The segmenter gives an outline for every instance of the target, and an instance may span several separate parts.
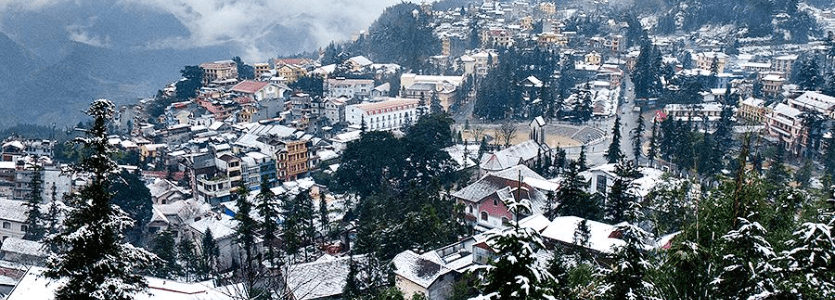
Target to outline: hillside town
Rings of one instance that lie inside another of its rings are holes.
[[[717,299],[826,299],[835,296],[832,187],[835,170],[835,35],[835,12],[795,1],[794,13],[810,17],[815,27],[799,34],[786,13],[775,13],[774,34],[766,38],[737,36],[729,26],[706,25],[698,30],[662,32],[663,18],[631,15],[584,2],[484,1],[403,2],[387,10],[371,28],[358,32],[351,42],[329,44],[308,56],[278,57],[248,64],[239,58],[196,61],[155,95],[115,108],[106,126],[94,115],[62,134],[65,138],[4,137],[0,151],[0,293],[8,300],[52,298],[61,285],[50,271],[66,249],[54,244],[71,224],[78,200],[107,177],[113,204],[136,222],[123,228],[121,240],[156,257],[153,264],[139,272],[147,286],[135,299],[697,299],[704,290]],[[114,167],[101,174],[71,166],[88,166],[95,139],[104,140]],[[381,43],[401,44],[401,53],[378,54]],[[374,25],[389,31],[396,41],[380,39]],[[804,260],[810,255],[822,257],[822,262]]]

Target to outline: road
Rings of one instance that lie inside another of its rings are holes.
[[[621,150],[627,159],[635,159],[632,152],[631,131],[636,127],[639,113],[634,111],[633,112],[635,95],[633,85],[629,76],[625,74],[622,80],[622,89],[626,94],[624,102],[618,105],[617,112],[621,117]],[[611,139],[612,135],[611,131],[617,118],[613,117],[608,118],[595,120],[587,124],[587,125],[599,128],[606,132],[606,136],[605,140],[597,144],[588,146],[586,150],[587,161],[590,166],[602,165],[607,163],[605,153],[611,143]],[[579,149],[568,149],[568,158],[577,159],[579,156]],[[645,129],[647,127],[645,122]]]

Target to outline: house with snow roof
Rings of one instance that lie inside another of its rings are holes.
[[[261,101],[266,99],[279,98],[283,98],[286,92],[291,90],[273,83],[262,81],[244,80],[231,88],[229,91],[240,96],[249,97],[255,101]]]
[[[426,255],[420,255],[410,250],[398,254],[393,258],[392,263],[394,267],[395,281],[395,285],[403,294],[405,299],[412,299],[415,295],[422,294],[426,299],[433,300],[440,300],[447,299],[452,295],[453,289],[453,285],[458,275],[457,271],[447,268],[442,261],[432,261],[438,257],[427,251]]]
[[[0,249],[0,259],[28,266],[42,266],[49,254],[46,250],[41,242],[27,240],[11,237],[2,242]]]
[[[615,172],[616,164],[606,164],[594,167],[580,173],[579,175],[583,177],[588,183],[587,192],[591,194],[598,193],[605,195],[609,192],[615,180],[620,177]],[[663,171],[658,169],[647,167],[639,167],[640,176],[632,181],[633,185],[631,191],[641,197],[646,197],[662,180]]]
[[[535,187],[524,181],[529,178],[541,181],[547,180],[524,165],[517,165],[508,169],[498,172],[489,173],[475,182],[452,194],[455,199],[464,206],[465,218],[479,230],[484,231],[491,228],[501,227],[510,220],[518,220],[528,215],[540,213],[547,200],[545,194]],[[531,201],[531,212],[523,212],[517,215],[510,211],[504,203],[512,199],[518,200],[527,199]]]
[[[346,284],[346,281],[352,259],[358,264],[363,264],[366,260],[364,256],[347,256],[338,258],[328,255],[326,255],[313,262],[298,264],[289,264],[284,266],[283,274],[286,274],[286,292],[295,300],[339,299]],[[361,270],[357,276],[363,276]]]
[[[537,156],[549,154],[550,149],[544,144],[539,144],[533,139],[521,143],[484,156],[481,160],[480,167],[484,172],[495,172],[505,170],[514,166],[521,164],[531,167],[535,164]]]

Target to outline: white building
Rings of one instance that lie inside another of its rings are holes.
[[[362,98],[366,98],[370,97],[372,89],[374,88],[374,79],[346,79],[343,77],[338,77],[336,78],[330,78],[325,81],[326,96],[331,97],[339,97],[343,96],[351,98],[353,97]]]
[[[345,111],[346,121],[352,125],[360,125],[365,122],[367,130],[392,130],[401,128],[405,124],[410,124],[417,119],[417,109],[419,100],[414,99],[390,98],[387,100],[379,102],[358,104],[347,106]]]

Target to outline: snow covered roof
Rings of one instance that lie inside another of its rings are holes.
[[[234,235],[235,233],[236,221],[229,216],[221,214],[218,218],[212,217],[205,217],[198,221],[192,223],[190,226],[201,234],[205,234],[206,230],[210,229],[215,240],[220,240]]]
[[[590,220],[586,220],[590,235],[588,242],[588,248],[603,253],[614,253],[615,247],[624,246],[626,242],[617,238],[611,237],[613,232],[617,231],[617,226]],[[569,244],[574,244],[574,233],[579,223],[585,219],[573,216],[556,217],[541,233],[542,237],[558,241]]]
[[[293,293],[293,299],[300,300],[318,299],[328,297],[341,295],[346,283],[346,279],[349,271],[349,265],[350,257],[347,256],[331,260],[316,261],[307,263],[291,265],[286,267],[287,281],[287,289]],[[358,262],[364,260],[364,256],[355,256],[353,259]]]
[[[133,295],[135,300],[232,300],[234,298],[209,287],[196,283],[185,283],[169,280],[151,277],[145,277],[148,283],[148,289],[144,292]],[[55,290],[66,280],[52,280],[43,276],[45,269],[38,267],[32,267],[11,291],[5,300],[55,300]]]
[[[540,152],[540,147],[534,140],[529,140],[496,152],[491,155],[484,158],[481,163],[481,168],[490,171],[497,171],[506,169],[517,164],[521,161],[529,161],[535,158]]]
[[[27,208],[23,204],[26,202],[7,199],[0,198],[0,219],[4,220],[13,221],[22,223],[26,220]]]
[[[39,242],[35,241],[26,240],[13,237],[9,237],[3,241],[2,246],[0,249],[3,253],[15,253],[41,257],[45,257],[49,254],[43,248],[43,244]]]
[[[445,267],[410,250],[408,250],[398,254],[392,259],[395,269],[394,273],[424,288],[428,288],[439,278],[452,271]]]

